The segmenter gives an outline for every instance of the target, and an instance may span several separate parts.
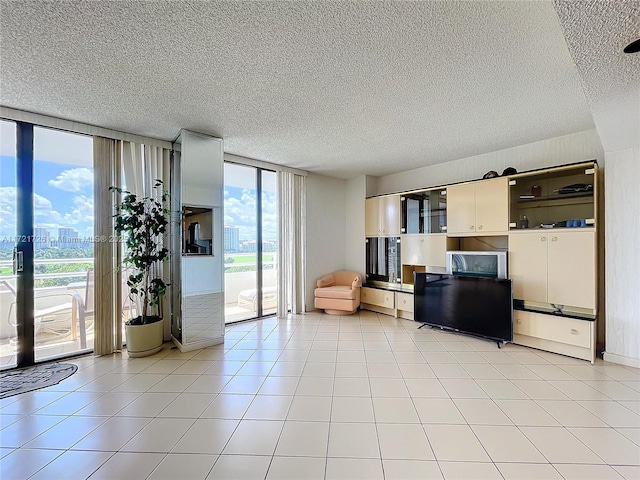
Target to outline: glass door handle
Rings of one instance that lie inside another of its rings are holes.
[[[23,272],[24,270],[24,257],[23,252],[18,250],[17,247],[13,249],[13,273],[14,275],[19,272]]]

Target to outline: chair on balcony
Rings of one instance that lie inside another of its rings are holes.
[[[355,313],[360,305],[360,288],[362,285],[362,280],[360,274],[350,271],[337,271],[323,276],[317,280],[317,287],[315,290],[315,308],[324,309],[327,314],[338,315],[346,315]]]
[[[94,272],[93,268],[89,268],[86,275],[85,294],[84,298],[77,293],[73,295],[72,302],[72,320],[71,324],[72,332],[76,332],[79,326],[80,343],[81,349],[87,349],[87,319],[94,317],[94,308],[95,304],[94,299]]]
[[[54,305],[46,307],[42,305],[54,303],[52,299],[59,299],[62,297],[68,297],[72,301],[71,294],[65,293],[55,293],[47,295],[42,295],[36,289],[34,301],[35,305],[34,314],[35,330],[36,334],[42,334],[52,336],[66,336],[70,334],[75,335],[72,326],[73,321],[72,306],[73,301],[55,302]],[[18,326],[16,316],[16,305],[17,293],[14,287],[7,280],[1,280],[0,284],[13,295],[14,300],[9,307],[7,319],[8,324],[15,328]],[[11,338],[11,343],[15,342],[15,338]]]

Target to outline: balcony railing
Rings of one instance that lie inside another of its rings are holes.
[[[71,297],[76,294],[85,301],[87,268],[73,272],[35,273],[34,278],[37,284],[34,290],[36,314],[44,312],[44,321],[36,322],[36,349],[40,358],[81,350],[76,332],[71,332]],[[225,316],[227,322],[254,317],[256,313],[257,301],[255,292],[256,284],[256,263],[233,263],[225,267],[254,267],[249,271],[225,273]],[[0,275],[0,367],[8,364],[15,357],[17,332],[15,315],[16,275]],[[277,260],[263,263],[270,266],[263,270],[263,314],[276,313]],[[34,266],[86,264],[93,266],[94,258],[73,258],[53,259],[38,258],[34,260]],[[87,332],[87,348],[93,348],[93,322],[89,322]],[[42,281],[61,279],[61,284],[54,286],[38,286]],[[0,260],[0,271],[12,268],[12,260]]]

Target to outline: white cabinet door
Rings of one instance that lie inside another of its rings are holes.
[[[401,210],[400,195],[392,195],[394,196],[379,197],[381,233],[384,236],[395,236],[400,235],[401,225]]]
[[[439,267],[446,268],[446,259],[447,239],[446,234],[428,234],[430,235],[425,235],[426,253],[424,261],[426,266]]]
[[[509,199],[508,180],[506,177],[492,179],[479,181],[475,183],[476,217],[476,226],[475,231],[477,235],[492,233],[508,232],[508,203]]]
[[[516,233],[509,235],[509,257],[508,262],[509,276],[513,282],[513,295],[515,299],[539,302],[547,302],[547,232],[528,232],[526,233]]]
[[[424,263],[426,256],[426,251],[427,245],[424,238],[428,235],[420,234],[416,234],[414,235],[407,235],[402,237],[401,248],[401,260],[403,265],[427,265]]]
[[[381,235],[379,198],[375,197],[373,198],[369,198],[365,200],[365,236],[369,237],[373,237]]]
[[[447,231],[450,234],[463,233],[475,233],[475,219],[476,215],[475,196],[475,183],[465,183],[467,184],[454,185],[447,187]]]
[[[595,272],[596,266],[595,231],[567,231],[549,232],[548,251],[548,303],[592,309],[596,308],[596,298]]]

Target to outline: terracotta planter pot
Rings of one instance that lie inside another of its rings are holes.
[[[162,349],[163,341],[163,321],[158,321],[150,324],[140,325],[126,325],[126,334],[127,350],[129,357],[142,357],[152,355],[158,352]]]

